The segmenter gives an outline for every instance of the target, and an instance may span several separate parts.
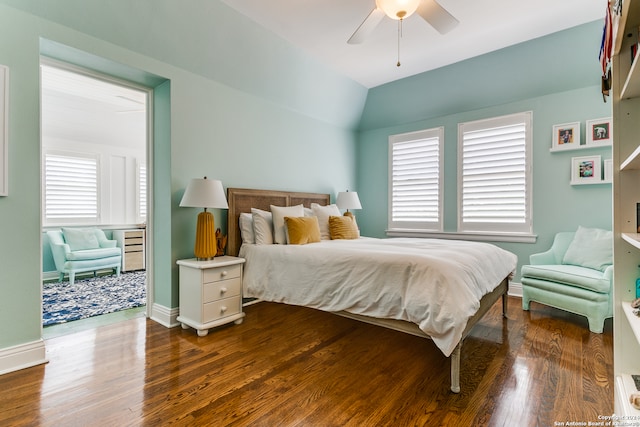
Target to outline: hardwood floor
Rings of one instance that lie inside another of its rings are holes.
[[[449,392],[449,362],[431,341],[310,309],[264,302],[247,307],[245,323],[217,329],[200,338],[193,330],[168,329],[143,317],[46,340],[50,363],[0,376],[0,426],[151,426],[170,425],[247,426],[553,426],[561,423],[598,421],[598,416],[613,413],[612,322],[607,320],[604,334],[591,334],[586,319],[533,303],[530,313],[522,311],[520,299],[510,298],[507,319],[501,317],[501,303],[497,303],[474,329],[463,345],[461,369],[461,394]]]

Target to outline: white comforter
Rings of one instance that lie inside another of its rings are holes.
[[[264,300],[305,306],[328,311],[344,311],[373,317],[403,320],[415,323],[429,336],[446,356],[450,355],[461,338],[468,319],[479,309],[481,297],[493,290],[516,267],[517,258],[514,254],[487,243],[452,240],[399,238],[387,239],[362,238],[355,240],[335,240],[303,245],[242,245],[239,255],[246,259],[243,277],[244,295]]]

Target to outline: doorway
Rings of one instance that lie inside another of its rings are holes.
[[[146,278],[146,236],[148,196],[147,152],[150,145],[151,89],[136,84],[65,63],[43,58],[41,62],[41,142],[42,166],[43,280],[56,282],[60,272],[52,253],[46,233],[53,230],[98,228],[103,231],[107,239],[116,241],[122,252],[121,276],[135,272],[137,277],[142,277],[147,306]],[[114,276],[115,269],[98,270],[100,276]],[[89,315],[101,314],[100,310],[90,310]],[[89,280],[96,273],[89,271]],[[78,275],[76,280],[82,280],[84,276]]]

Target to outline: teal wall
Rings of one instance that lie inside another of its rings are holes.
[[[355,186],[356,127],[366,99],[367,89],[320,64],[276,36],[272,35],[216,0],[181,2],[156,0],[114,1],[85,0],[19,1],[4,0],[0,2],[0,63],[10,67],[9,130],[9,197],[0,197],[0,334],[0,349],[41,339],[41,261],[39,99],[39,62],[41,52],[76,62],[88,61],[100,70],[135,80],[142,76],[155,76],[147,82],[154,88],[155,121],[153,150],[153,221],[154,302],[170,308],[178,306],[177,259],[193,256],[197,209],[177,207],[185,187],[191,178],[205,176],[222,180],[225,186],[336,193],[341,189]],[[208,13],[217,32],[212,39],[203,40],[191,30],[190,19],[197,13]],[[225,228],[226,213],[217,211],[215,223]]]
[[[387,226],[388,154],[388,135],[441,126],[445,126],[444,167],[444,231],[455,232],[457,225],[457,123],[533,110],[533,215],[534,233],[539,236],[535,244],[496,243],[519,256],[520,265],[528,262],[529,255],[549,248],[555,232],[576,229],[578,225],[611,229],[612,201],[611,184],[575,186],[569,185],[571,157],[600,154],[603,159],[611,158],[611,148],[600,148],[550,153],[552,125],[571,122],[581,122],[582,141],[585,139],[585,120],[611,116],[611,100],[605,103],[600,92],[597,53],[602,27],[598,21],[558,33],[373,89],[369,93],[362,120],[358,143],[358,191],[364,209],[358,212],[358,222],[364,235],[383,237]]]
[[[531,251],[548,246],[553,232],[580,224],[607,227],[610,223],[611,187],[569,187],[569,158],[585,152],[549,154],[551,125],[610,115],[598,92],[597,50],[600,26],[595,23],[369,90],[318,63],[303,52],[251,22],[217,0],[193,0],[185,3],[172,0],[0,0],[0,62],[11,69],[9,112],[9,196],[0,199],[0,350],[41,339],[41,279],[39,96],[39,57],[42,52],[60,54],[59,46],[70,47],[72,62],[90,59],[98,69],[132,79],[153,76],[147,83],[154,88],[155,110],[153,158],[153,248],[155,302],[170,308],[178,306],[176,259],[192,256],[197,209],[177,207],[189,179],[204,176],[221,179],[225,186],[336,193],[346,188],[359,190],[364,208],[357,217],[365,235],[383,235],[386,225],[387,135],[439,125],[446,126],[447,194],[456,189],[451,163],[455,156],[455,123],[523,110],[534,110],[534,222],[540,242],[534,245],[508,245],[523,259]],[[192,30],[191,18],[203,13],[210,17],[213,36],[206,38]],[[447,229],[453,225],[455,206],[447,202]],[[226,212],[216,211],[216,223],[224,226]]]

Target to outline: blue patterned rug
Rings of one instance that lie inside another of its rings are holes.
[[[43,283],[43,326],[67,322],[142,306],[146,304],[145,271],[122,273],[118,278],[113,275],[77,280],[71,286],[68,281],[48,283]]]

